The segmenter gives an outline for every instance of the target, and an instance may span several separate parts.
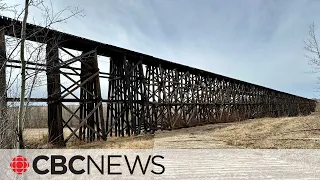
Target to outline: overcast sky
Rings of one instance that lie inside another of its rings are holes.
[[[314,21],[319,27],[320,34],[320,0],[314,0],[202,0],[76,0],[52,0],[54,9],[56,12],[68,6],[78,6],[83,12],[84,17],[73,18],[66,23],[54,25],[58,30],[136,51],[179,63],[213,72],[234,78],[309,98],[318,97],[320,93],[315,91],[316,86],[316,75],[308,73],[311,69],[305,56],[304,43],[308,36],[308,26]],[[30,20],[41,21],[41,17],[38,10],[30,9]],[[24,2],[20,0],[10,0],[9,3],[15,4]]]

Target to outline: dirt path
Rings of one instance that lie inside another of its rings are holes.
[[[174,148],[181,149],[213,149],[228,148],[232,148],[232,146],[228,145],[224,142],[209,135],[207,132],[211,132],[234,124],[235,123],[221,123],[219,124],[209,124],[209,125],[186,128],[170,131],[160,131],[156,132],[154,140],[154,148],[160,149],[171,148],[176,149]]]

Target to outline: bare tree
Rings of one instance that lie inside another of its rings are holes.
[[[307,51],[307,55],[306,56],[309,62],[309,63],[313,69],[312,73],[318,74],[319,72],[320,74],[320,45],[318,39],[319,38],[317,34],[316,33],[316,28],[314,23],[310,25],[309,30],[309,37],[305,42],[305,50]],[[320,84],[320,78],[318,75],[318,84]],[[320,91],[320,88],[319,89]]]
[[[14,147],[13,139],[13,134],[14,125],[13,121],[8,121],[7,105],[6,101],[7,95],[6,74],[5,67],[6,61],[6,50],[5,46],[6,42],[4,34],[4,28],[6,27],[0,27],[0,148],[10,148]],[[9,11],[10,12],[15,12],[15,7],[17,6],[9,6],[2,0],[0,0],[0,15],[2,15],[1,13]]]
[[[4,64],[0,64],[0,70],[4,70],[5,63],[19,56],[19,61],[20,75],[12,73],[12,69],[10,69],[7,85],[0,84],[2,86],[6,89],[5,93],[0,95],[2,104],[5,103],[6,94],[8,89],[17,83],[21,85],[19,89],[15,93],[20,97],[19,110],[16,126],[16,140],[18,148],[23,148],[25,147],[23,138],[24,124],[26,112],[26,108],[29,104],[29,100],[33,90],[37,85],[37,83],[41,84],[41,79],[39,80],[38,74],[43,67],[37,65],[38,63],[42,65],[45,60],[45,43],[41,44],[27,41],[26,26],[30,7],[34,7],[41,10],[43,13],[43,21],[41,25],[43,28],[31,34],[35,39],[41,34],[42,39],[48,31],[47,27],[52,29],[52,25],[57,23],[64,22],[70,18],[81,14],[82,11],[77,8],[68,7],[54,14],[52,3],[48,6],[44,4],[44,1],[40,0],[25,0],[24,9],[18,13],[14,11],[17,19],[23,17],[22,26],[19,37],[18,35],[10,40],[0,39],[0,42],[3,46],[12,43],[11,48],[7,49],[7,57],[3,56],[6,60]],[[0,116],[0,135],[3,129],[11,128],[15,126],[8,126],[8,117]],[[9,7],[14,10],[15,6],[8,6],[0,0],[0,9],[9,8]],[[36,65],[31,70],[26,66],[31,62]],[[65,17],[61,17],[63,13],[69,11],[69,15]],[[0,147],[3,147],[4,143],[1,144],[2,136],[0,136]],[[11,28],[15,28],[14,23]],[[5,125],[1,126],[3,121]],[[48,42],[53,40],[47,39]],[[4,106],[0,104],[0,108]]]
[[[24,146],[23,133],[23,123],[25,115],[25,105],[24,107],[25,102],[26,84],[26,68],[25,51],[26,31],[26,26],[28,15],[29,4],[29,0],[25,0],[24,17],[22,23],[21,35],[20,50],[21,71],[21,80],[20,99],[19,111],[18,120],[18,139],[19,147],[20,149],[24,149],[25,145]]]

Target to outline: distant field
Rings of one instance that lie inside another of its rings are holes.
[[[233,123],[222,123],[181,129],[170,131],[158,131],[153,135],[149,134],[145,135],[141,135],[134,137],[126,137],[122,138],[116,137],[112,137],[104,142],[97,142],[89,143],[79,142],[76,140],[71,141],[67,146],[67,148],[134,148],[142,149],[149,148],[320,148],[320,113],[319,106],[317,112],[309,116],[274,118],[268,118],[254,119]],[[25,135],[26,143],[28,148],[48,148],[45,143],[47,139],[47,129],[43,128],[41,129],[26,129]],[[66,128],[65,136],[69,134]]]

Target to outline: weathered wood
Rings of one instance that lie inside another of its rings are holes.
[[[73,55],[69,52],[63,49],[63,50],[73,57],[72,59],[64,62],[60,62],[60,64],[71,69],[71,65],[77,62],[81,62],[81,71],[80,76],[80,80],[76,81],[69,77],[65,72],[61,72],[66,78],[70,80],[73,84],[67,88],[62,85],[60,86],[65,89],[62,93],[61,100],[62,102],[67,95],[72,95],[80,104],[79,108],[74,112],[73,112],[63,104],[62,105],[72,116],[79,120],[79,124],[75,131],[69,128],[72,132],[65,141],[66,143],[73,135],[82,140],[91,141],[102,138],[100,139],[106,140],[106,133],[103,114],[101,90],[100,86],[99,75],[99,71],[96,51],[95,50],[84,53],[79,58]],[[80,97],[77,97],[73,92],[78,89],[80,89]],[[80,117],[76,114],[79,109],[80,111]],[[78,129],[79,131],[79,136],[75,134]],[[65,125],[67,127],[68,120]]]
[[[80,119],[80,123],[79,124],[71,133],[65,140],[66,143],[80,128],[81,127],[85,125],[88,119],[92,116],[102,103],[100,103],[102,102],[98,103],[96,107],[89,112],[87,116],[86,115],[85,119],[81,119],[80,117],[75,114],[74,113],[74,117],[78,119],[79,121]],[[68,107],[62,104],[62,105],[68,112],[73,113]],[[97,134],[100,136],[103,136],[99,134]]]
[[[6,52],[5,37],[4,27],[0,26],[0,117],[4,117],[5,116],[6,106],[6,99],[7,95],[6,86],[6,60],[7,60],[6,56]],[[1,118],[1,120],[5,120],[3,119]]]
[[[65,144],[63,134],[63,130],[62,111],[61,102],[59,101],[61,92],[60,87],[60,77],[59,68],[56,67],[59,63],[59,53],[57,43],[52,40],[47,44],[46,49],[46,54],[47,76],[47,82],[48,104],[48,142],[57,145],[61,146],[65,146]]]
[[[8,133],[10,129],[13,130],[12,126],[9,125],[8,119],[6,115],[7,115],[7,92],[6,87],[7,89],[6,80],[6,59],[7,61],[6,55],[6,51],[5,36],[4,27],[0,25],[0,148],[10,148],[11,146],[8,141],[8,138],[10,138]]]

